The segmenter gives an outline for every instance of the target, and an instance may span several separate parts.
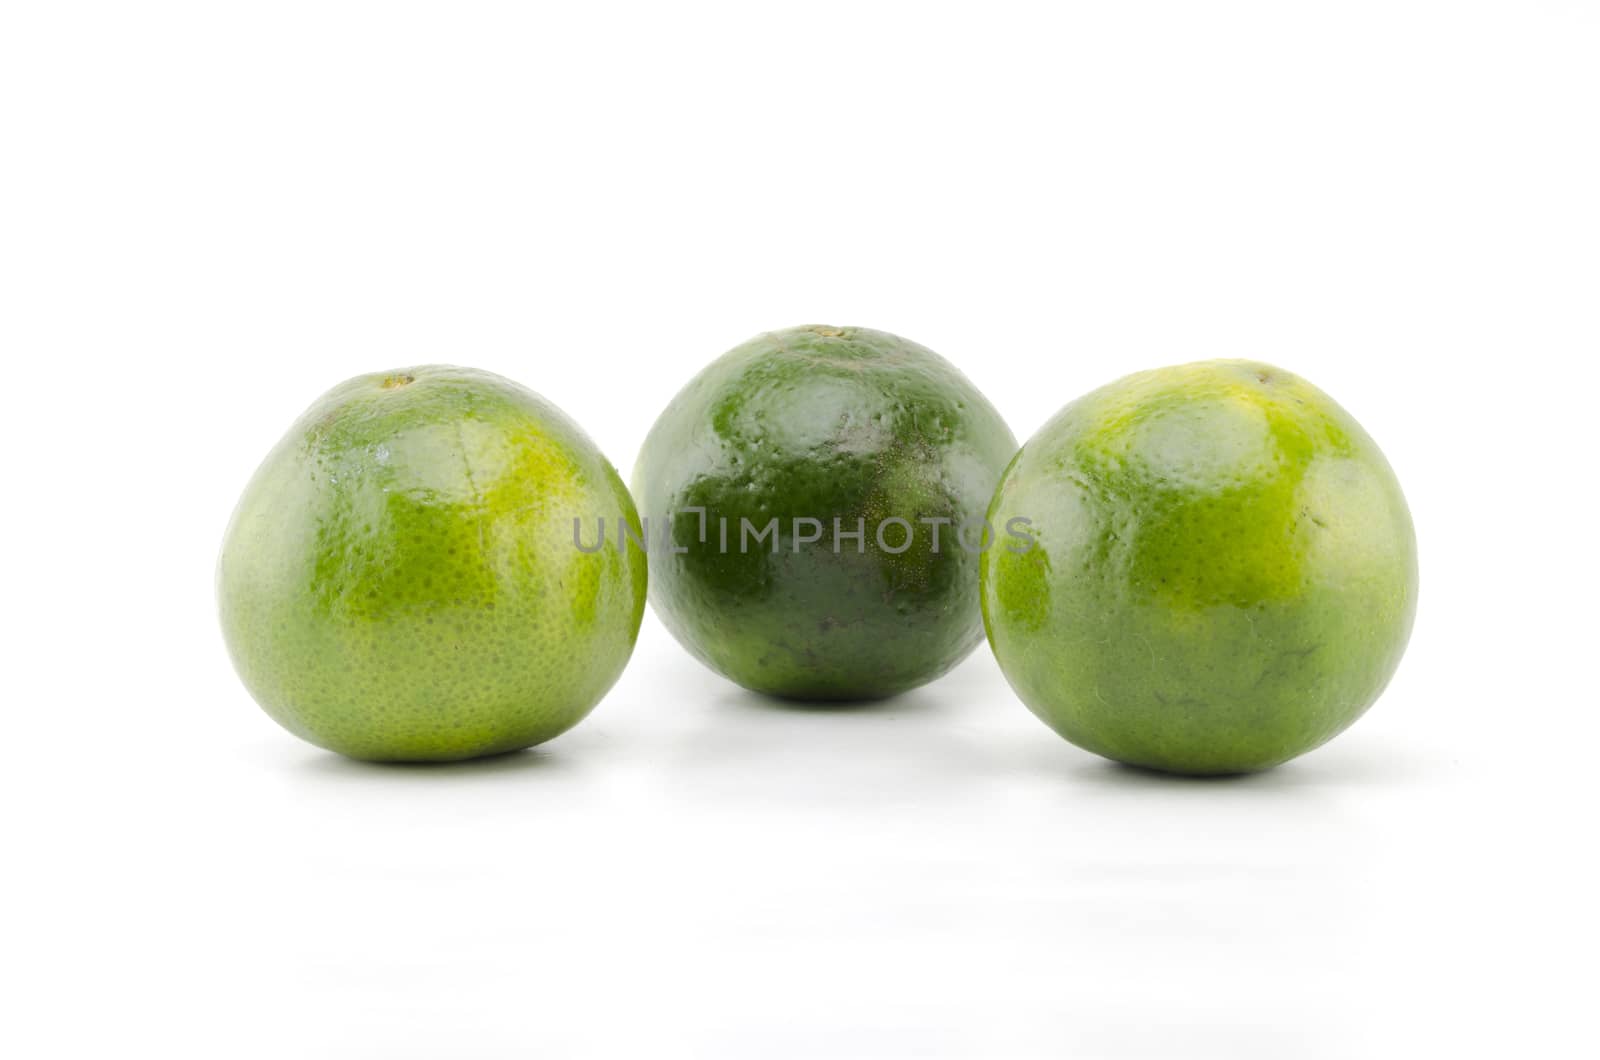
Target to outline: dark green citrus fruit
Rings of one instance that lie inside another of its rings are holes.
[[[664,624],[700,661],[749,689],[797,699],[840,700],[885,697],[925,683],[957,664],[983,638],[977,602],[977,554],[986,504],[1016,442],[996,410],[949,362],[915,343],[872,329],[815,326],[765,333],[722,356],[691,381],[662,413],[645,442],[632,478],[641,510],[653,529],[651,599]],[[957,539],[964,523],[971,550]]]
[[[1060,734],[1083,748],[1126,763],[1187,774],[1234,773],[1268,768],[1316,747],[1353,723],[1381,693],[1402,656],[1412,624],[1417,592],[1416,537],[1400,486],[1378,447],[1350,415],[1319,390],[1289,372],[1247,361],[1211,361],[1134,374],[1069,404],[1026,443],[1007,470],[988,514],[992,523],[1028,518],[1034,547],[1012,541],[984,555],[981,595],[988,635],[1002,669],[1024,702]]]
[[[578,426],[540,396],[499,376],[462,367],[426,366],[350,379],[316,401],[265,460],[247,487],[226,533],[217,578],[222,628],[239,674],[256,699],[284,727],[317,745],[367,760],[454,760],[524,748],[555,736],[584,718],[621,673],[637,637],[646,593],[646,559],[636,546],[585,553],[575,547],[573,519],[638,527],[634,506],[614,469]]]

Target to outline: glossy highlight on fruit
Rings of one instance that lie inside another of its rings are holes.
[[[765,333],[730,351],[701,372],[674,398],[649,432],[633,474],[634,493],[651,528],[651,600],[664,624],[690,652],[717,672],[752,690],[805,701],[882,698],[921,685],[953,667],[983,639],[977,598],[977,553],[959,547],[957,529],[981,517],[1016,440],[992,405],[946,359],[908,340],[868,328],[812,326]],[[762,530],[774,519],[774,536],[754,543],[740,534],[744,523]],[[657,533],[670,520],[670,548]]]
[[[1025,703],[1058,733],[1083,748],[1129,764],[1182,773],[1234,773],[1268,768],[1319,746],[1354,722],[1380,694],[1399,663],[1411,630],[1417,595],[1416,537],[1400,485],[1375,443],[1347,412],[1309,383],[1281,369],[1248,361],[1208,361],[1134,374],[1070,403],[1025,444],[1007,470],[988,513],[993,524],[1026,516],[1037,545],[1026,551],[998,547],[982,557],[982,602],[988,635],[1002,670]]]
[[[433,365],[353,378],[329,391],[299,419],[250,480],[227,531],[216,574],[220,616],[229,651],[245,685],[269,715],[305,740],[358,759],[397,761],[454,760],[524,748],[555,736],[580,721],[620,676],[638,635],[646,593],[646,559],[637,546],[585,554],[573,545],[573,519],[638,526],[631,500],[616,472],[578,426],[542,397],[502,377],[467,368]]]

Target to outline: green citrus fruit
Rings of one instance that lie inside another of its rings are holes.
[[[798,699],[841,700],[883,697],[923,684],[955,666],[983,638],[977,600],[977,554],[985,506],[1016,442],[996,410],[950,363],[922,346],[877,330],[817,326],[765,333],[722,356],[691,381],[662,413],[645,442],[632,479],[642,511],[655,532],[666,526],[671,541],[651,542],[651,599],[664,624],[700,661],[749,689]]]
[[[1033,547],[1011,540],[985,554],[980,579],[986,627],[996,658],[1023,701],[1062,736],[1085,749],[1131,764],[1182,773],[1233,773],[1267,768],[1318,746],[1350,725],[1379,696],[1398,664],[1410,633],[1418,590],[1413,525],[1398,482],[1377,446],[1349,414],[1309,383],[1283,370],[1247,361],[1212,361],[1134,374],[1067,405],[1024,446],[1007,470],[988,513],[991,523],[1027,519]]]
[[[311,742],[356,758],[376,760],[453,760],[520,749],[554,737],[583,718],[617,679],[633,649],[646,596],[646,562],[636,547],[583,552],[574,546],[574,519],[637,526],[637,515],[618,475],[577,425],[541,397],[499,376],[462,367],[428,366],[350,379],[316,401],[268,456],[247,487],[227,531],[216,577],[222,626],[233,660],[246,686],[274,720]]]

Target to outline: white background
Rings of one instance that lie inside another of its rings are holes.
[[[0,393],[4,394],[5,716],[4,1051],[14,1057],[1245,1057],[1594,1056],[1596,641],[1595,363],[1600,335],[1600,12],[1577,3],[644,5],[20,3],[0,8]],[[1113,767],[1056,738],[1013,698],[985,648],[946,679],[879,708],[812,713],[762,702],[701,669],[649,618],[630,669],[586,724],[535,752],[454,768],[363,767],[299,743],[257,710],[230,670],[212,611],[213,560],[231,507],[258,459],[315,396],[350,374],[439,360],[491,368],[534,387],[581,421],[625,475],[658,409],[706,361],[758,331],[804,323],[873,325],[926,343],[958,363],[1025,438],[1067,400],[1129,371],[1211,356],[1260,357],[1311,378],[1350,409],[1385,448],[1409,495],[1419,532],[1423,590],[1411,651],[1382,702],[1334,744],[1264,776],[1213,782],[1170,780]]]

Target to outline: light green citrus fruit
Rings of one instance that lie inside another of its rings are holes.
[[[558,735],[584,717],[620,675],[637,637],[646,593],[646,559],[637,546],[584,553],[574,546],[573,519],[638,527],[632,502],[613,468],[577,425],[540,396],[504,378],[464,367],[427,366],[352,378],[317,400],[268,456],[244,491],[225,538],[216,578],[222,627],[238,673],[261,706],[284,727],[315,744],[364,760],[449,761],[524,748]]]
[[[1211,361],[1134,374],[1069,404],[1026,443],[1007,470],[989,509],[992,524],[1026,518],[1036,547],[1012,541],[985,554],[980,577],[987,633],[1002,669],[1024,702],[1058,733],[1082,747],[1125,763],[1181,773],[1230,773],[1264,769],[1315,748],[1347,727],[1378,697],[1398,665],[1411,629],[1418,589],[1413,525],[1397,480],[1375,443],[1348,413],[1309,383],[1281,369],[1246,361]]]
[[[765,333],[723,355],[692,380],[663,411],[644,444],[632,478],[640,508],[655,532],[670,517],[671,547],[651,546],[651,599],[663,623],[693,655],[718,672],[752,690],[800,700],[853,700],[889,696],[928,682],[961,661],[983,638],[977,597],[977,553],[960,547],[959,536],[980,540],[984,510],[1016,441],[997,411],[951,363],[916,343],[871,328],[810,326]],[[753,542],[742,533],[746,521],[757,533],[774,524],[770,537]]]

